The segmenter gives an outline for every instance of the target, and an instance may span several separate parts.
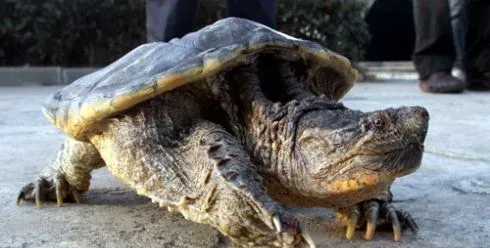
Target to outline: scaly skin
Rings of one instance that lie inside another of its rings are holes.
[[[69,199],[79,203],[81,194],[88,190],[90,183],[91,176],[90,175],[91,171],[104,166],[104,162],[101,157],[97,149],[91,143],[81,142],[68,137],[62,146],[59,149],[56,157],[52,164],[44,169],[38,179],[34,182],[23,187],[18,197],[17,204],[20,204],[22,200],[33,200],[40,209],[43,205],[43,199],[54,200],[58,202],[58,206],[62,205],[64,199]]]
[[[262,184],[262,177],[257,173],[256,168],[238,140],[219,125],[202,119],[201,110],[213,106],[209,99],[201,99],[195,96],[200,89],[185,87],[171,94],[166,94],[138,106],[122,115],[106,120],[88,137],[107,165],[109,171],[119,179],[168,210],[181,212],[186,219],[214,226],[239,246],[266,247],[314,247],[313,243],[299,222],[266,194]],[[36,199],[33,189],[23,189],[22,193],[27,200]],[[56,184],[58,174],[63,174],[59,170],[48,179]],[[195,100],[181,107],[182,101],[191,98]],[[55,193],[52,188],[46,187],[43,191]],[[78,175],[79,180],[84,181],[87,175]]]
[[[41,201],[54,198],[63,199],[69,195],[61,192],[82,192],[87,189],[90,171],[100,166],[99,156],[93,156],[98,163],[82,158],[83,151],[97,151],[111,172],[121,180],[171,211],[179,211],[188,219],[214,226],[238,244],[244,246],[313,247],[311,241],[297,220],[282,209],[281,203],[305,207],[333,207],[344,217],[348,227],[347,238],[352,238],[353,229],[367,221],[366,239],[372,238],[378,218],[393,224],[395,241],[400,239],[400,228],[407,227],[416,230],[416,225],[408,214],[390,205],[391,197],[386,197],[390,186],[396,178],[411,173],[420,165],[424,140],[428,125],[428,113],[421,107],[389,109],[367,113],[351,110],[325,97],[315,96],[300,86],[291,67],[287,63],[264,65],[255,63],[220,73],[207,81],[181,87],[138,105],[127,111],[101,122],[86,137],[92,144],[78,145],[84,149],[70,149],[78,143],[69,140],[46,176],[42,175],[36,183],[25,186],[18,199]],[[265,87],[261,69],[277,78],[271,85],[283,82],[284,87]]]
[[[277,89],[272,92],[265,92],[261,89],[257,69],[251,66],[236,69],[228,75],[217,77],[235,81],[234,87],[227,87],[217,92],[227,92],[219,99],[224,109],[228,109],[229,120],[233,123],[243,120],[242,125],[236,125],[235,134],[246,133],[242,139],[258,161],[259,173],[266,178],[265,186],[269,195],[278,202],[304,207],[333,207],[340,213],[359,205],[363,211],[380,212],[380,216],[362,216],[357,220],[347,221],[348,230],[346,235],[348,239],[352,239],[352,229],[361,223],[369,222],[366,239],[371,239],[374,234],[373,222],[388,222],[393,225],[395,242],[400,240],[400,229],[408,227],[416,233],[418,228],[410,215],[401,210],[396,210],[399,220],[383,214],[391,214],[395,209],[390,205],[391,199],[389,188],[395,179],[413,172],[420,166],[423,150],[423,144],[428,127],[428,112],[422,107],[403,107],[395,109],[388,109],[367,113],[351,110],[327,98],[313,96],[300,87],[285,87],[284,91]],[[283,64],[276,67],[285,85],[297,85],[290,73]],[[276,94],[275,98],[295,99],[284,103],[272,102],[267,94]],[[375,210],[361,206],[373,201],[380,202],[381,206]]]

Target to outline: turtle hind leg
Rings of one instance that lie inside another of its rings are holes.
[[[89,143],[77,141],[68,137],[59,150],[56,157],[52,165],[45,168],[37,180],[24,186],[19,193],[17,200],[18,206],[24,201],[34,201],[39,208],[43,207],[43,201],[57,201],[59,207],[64,201],[69,200],[76,202],[80,202],[80,194],[88,190],[90,183],[90,174],[93,169],[102,167],[104,163],[95,147]]]

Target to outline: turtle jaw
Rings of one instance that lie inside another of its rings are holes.
[[[314,183],[310,185],[309,195],[322,199],[318,205],[334,207],[348,207],[373,198],[388,189],[395,179],[409,174],[415,171],[421,164],[423,152],[423,146],[419,143],[409,143],[405,148],[396,150],[382,154],[358,154],[337,164],[321,165],[322,168],[331,168],[330,172],[320,171],[313,174]],[[317,187],[311,188],[311,185],[315,185]]]
[[[389,174],[394,177],[401,177],[410,174],[420,167],[423,155],[423,144],[418,142],[409,142],[404,148],[381,154],[364,154],[358,155],[353,158],[355,164],[365,169],[379,173]]]
[[[379,173],[385,173],[395,178],[407,175],[413,172],[420,167],[423,155],[424,147],[424,142],[427,134],[429,122],[429,116],[427,110],[418,106],[414,107],[403,107],[395,109],[387,109],[371,115],[375,119],[374,123],[379,119],[383,124],[379,127],[373,128],[370,134],[366,135],[366,139],[362,139],[355,145],[358,149],[351,158],[356,166]]]

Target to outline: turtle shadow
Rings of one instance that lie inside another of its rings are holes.
[[[121,206],[134,206],[147,204],[151,202],[149,198],[142,196],[138,195],[134,190],[128,188],[116,187],[109,188],[99,188],[91,189],[84,194],[82,204],[98,205]]]

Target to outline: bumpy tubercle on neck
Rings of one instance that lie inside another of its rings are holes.
[[[276,179],[282,184],[292,188],[304,187],[304,180],[297,181],[301,178],[307,178],[309,172],[305,164],[297,161],[295,151],[297,127],[302,115],[310,111],[328,108],[343,108],[343,105],[321,96],[316,96],[298,87],[286,87],[286,94],[291,93],[292,100],[285,102],[273,102],[265,96],[260,84],[260,79],[257,72],[257,68],[253,65],[246,65],[234,69],[229,73],[218,75],[211,87],[215,95],[219,96],[219,102],[227,114],[232,130],[247,148],[256,164],[260,173]],[[300,84],[296,82],[289,82],[284,80],[286,85],[291,84]],[[296,80],[290,75],[285,75],[291,80]]]

